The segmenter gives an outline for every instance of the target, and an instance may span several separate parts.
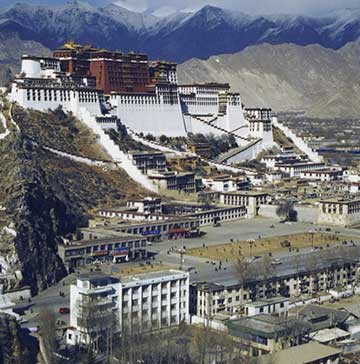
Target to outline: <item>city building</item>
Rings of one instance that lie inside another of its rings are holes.
[[[342,353],[342,349],[325,345],[315,342],[311,342],[287,348],[283,350],[267,355],[255,358],[249,363],[254,364],[270,364],[268,363],[285,364],[339,364]]]
[[[185,216],[181,217],[173,217],[164,220],[135,222],[126,222],[118,218],[113,210],[100,210],[99,213],[102,218],[102,222],[98,219],[90,220],[90,228],[82,228],[81,231],[86,237],[99,233],[103,231],[103,234],[111,234],[112,232],[139,235],[148,239],[148,241],[159,241],[163,239],[175,239],[185,237],[197,237],[200,233],[200,223],[199,219]]]
[[[262,192],[256,191],[236,191],[234,192],[220,192],[215,195],[213,194],[214,198],[218,200],[220,204],[230,206],[247,206],[247,214],[248,218],[257,216],[261,205],[268,203],[269,195],[270,194]]]
[[[197,192],[196,188],[195,177],[195,172],[187,172],[165,171],[160,171],[148,170],[148,177],[158,186],[160,190],[170,190],[187,193],[193,193]]]
[[[139,199],[131,199],[127,201],[127,206],[131,208],[133,207],[137,209],[137,212],[147,214],[161,214],[162,210],[161,202],[161,198],[149,197],[145,197],[147,198]]]
[[[166,169],[166,159],[165,155],[161,152],[153,152],[143,151],[145,152],[130,151],[129,156],[135,165],[141,170],[143,174],[147,174],[148,170],[153,170],[160,171]]]
[[[203,158],[208,159],[212,158],[211,157],[211,148],[209,144],[207,143],[193,143],[195,144],[191,144],[190,147],[191,152],[192,152]]]
[[[303,179],[319,181],[324,182],[336,181],[343,180],[344,176],[343,171],[342,169],[323,169],[321,170],[308,171],[300,172],[300,173],[299,177]]]
[[[257,357],[271,353],[280,351],[286,348],[301,344],[305,341],[305,337],[309,331],[309,326],[304,323],[300,320],[295,318],[289,318],[272,315],[261,314],[254,316],[243,318],[229,320],[226,324],[228,328],[230,337],[236,342],[241,343],[250,357]]]
[[[302,173],[313,171],[321,170],[325,169],[325,163],[323,162],[313,162],[307,161],[303,162],[295,161],[294,162],[282,163],[275,163],[275,169],[287,173],[291,177],[300,177]]]
[[[143,259],[147,258],[147,238],[143,236],[129,234],[115,231],[105,231],[99,229],[88,232],[84,230],[80,234],[81,239],[73,241],[66,240],[58,246],[58,254],[69,271],[79,266],[90,264],[97,262],[103,262],[110,261],[114,263],[118,263],[136,259]]]
[[[351,259],[331,258],[319,260],[317,265],[311,267],[304,262],[299,262],[299,266],[290,267],[283,272],[280,264],[279,269],[272,270],[266,280],[262,276],[254,274],[251,278],[246,279],[243,286],[237,277],[231,274],[226,277],[219,278],[215,277],[206,281],[192,283],[190,289],[190,313],[200,318],[207,318],[219,314],[226,314],[231,315],[240,313],[244,311],[244,305],[251,302],[279,296],[290,297],[327,291],[335,287],[342,287],[348,289],[353,290],[358,281],[358,272],[359,266],[356,258]]]
[[[256,300],[256,301],[245,303],[244,308],[245,306],[245,316],[252,316],[262,314],[269,314],[284,315],[288,313],[289,298],[283,297],[272,297],[272,298]]]
[[[129,330],[151,331],[179,325],[182,322],[189,323],[189,273],[173,270],[153,272],[131,276],[116,278],[95,273],[77,277],[76,284],[72,284],[70,288],[70,328],[67,332],[67,343],[72,345],[81,344],[87,344],[95,337],[101,336],[111,327],[113,334],[120,333]]]
[[[212,177],[202,179],[203,185],[207,188],[213,191],[220,192],[231,192],[243,190],[248,190],[250,187],[250,182],[247,178],[239,177],[235,177],[228,175],[222,175],[218,176]]]
[[[322,200],[319,204],[319,212],[318,223],[321,224],[345,227],[360,225],[360,198],[349,199],[335,198],[334,199]]]

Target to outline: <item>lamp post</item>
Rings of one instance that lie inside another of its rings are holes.
[[[249,251],[250,259],[251,261],[253,251],[252,251],[254,243],[255,243],[255,239],[248,239],[247,241],[249,245]]]
[[[315,231],[314,230],[310,230],[309,232],[311,235],[312,249],[313,251],[314,249],[314,237]]]

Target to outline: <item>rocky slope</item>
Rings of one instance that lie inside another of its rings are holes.
[[[36,343],[27,335],[22,332],[20,327],[15,318],[6,314],[0,314],[0,363],[12,364],[16,364],[20,363],[25,364],[33,364],[37,363],[36,357],[37,359],[38,348]]]
[[[87,214],[90,209],[100,205],[108,205],[117,203],[126,196],[145,196],[147,192],[130,180],[124,170],[91,166],[58,156],[45,150],[41,147],[49,131],[45,123],[44,130],[36,129],[40,135],[35,145],[30,139],[29,135],[33,140],[33,135],[25,128],[18,132],[13,132],[0,143],[0,204],[6,208],[6,225],[11,222],[16,234],[12,242],[13,246],[8,247],[9,253],[14,251],[19,261],[19,268],[23,275],[23,284],[30,284],[34,292],[45,288],[57,281],[66,274],[63,264],[57,254],[57,245],[61,238],[87,222]],[[62,127],[58,127],[57,132],[63,134],[63,139],[71,134],[73,143],[77,146],[81,134],[73,130],[76,125],[68,125],[65,120]],[[69,150],[65,143],[61,148],[66,152],[75,153],[80,150]],[[19,115],[25,116],[18,111],[14,116],[22,129]],[[83,155],[88,152],[83,149]],[[90,153],[95,154],[93,148]]]
[[[9,31],[0,31],[0,85],[4,85],[20,70],[21,60],[21,56],[24,54],[45,55],[45,56],[50,54],[50,51],[45,47],[35,41],[31,40],[22,39],[17,32]]]
[[[314,45],[304,47],[290,44],[276,46],[267,44],[245,48],[242,52],[211,57],[207,60],[193,59],[179,65],[179,80],[183,83],[196,81],[201,82],[215,81],[220,82],[230,82],[233,91],[239,91],[246,106],[268,106],[277,111],[306,111],[307,115],[315,117],[358,117],[360,110],[360,105],[355,97],[360,91],[360,75],[358,71],[360,66],[360,41],[349,43],[338,51]]]
[[[337,49],[349,42],[358,39],[360,35],[360,9],[345,9],[318,17],[300,16],[255,16],[211,6],[206,6],[193,13],[178,12],[164,17],[158,17],[151,14],[133,12],[116,5],[93,2],[96,6],[80,1],[71,1],[64,5],[54,6],[23,4],[18,3],[0,12],[0,33],[17,31],[21,39],[34,40],[49,48],[54,48],[71,39],[84,43],[92,43],[97,46],[124,50],[122,51],[138,50],[147,52],[152,58],[163,58],[180,62],[195,57],[204,59],[217,54],[238,52],[251,45],[267,43],[275,44],[290,43],[301,45],[319,44],[325,47]]]

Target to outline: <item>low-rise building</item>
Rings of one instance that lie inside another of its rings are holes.
[[[320,201],[319,206],[319,212],[318,223],[322,224],[335,226],[346,227],[352,226],[360,224],[360,198],[348,199],[331,199]]]
[[[98,229],[86,233],[84,229],[81,233],[81,239],[73,241],[66,241],[58,246],[58,253],[67,268],[71,270],[76,267],[96,262],[107,261],[111,261],[117,263],[135,259],[143,259],[147,258],[147,238],[143,236],[129,234],[115,231],[105,231]]]
[[[344,258],[327,258],[318,262],[316,266],[308,267],[306,262],[299,262],[297,266],[287,268],[282,271],[281,264],[276,268],[270,272],[267,279],[260,275],[255,274],[250,278],[246,279],[242,285],[240,281],[235,275],[230,273],[227,276],[219,278],[215,277],[207,281],[193,282],[190,288],[190,297],[191,301],[190,308],[192,314],[201,318],[205,318],[224,313],[231,315],[243,312],[244,305],[250,302],[278,296],[289,297],[312,294],[327,291],[335,287],[341,287],[353,289],[358,279],[358,263],[356,259]]]
[[[133,163],[135,165],[141,170],[144,175],[150,170],[156,170],[154,171],[164,170],[166,167],[166,156],[161,152],[155,152],[157,151],[152,152],[146,151],[142,152],[134,151],[130,151],[129,156]]]
[[[285,348],[301,344],[309,330],[308,326],[300,320],[295,318],[288,318],[271,315],[261,314],[249,317],[230,320],[226,323],[230,335],[233,340],[242,344],[251,357],[256,357],[283,350]]]
[[[203,185],[213,191],[220,192],[231,192],[243,190],[248,190],[250,187],[250,181],[246,178],[235,177],[228,175],[221,175],[223,176],[218,176],[210,178],[202,178]]]
[[[76,283],[70,286],[70,328],[67,333],[67,342],[72,345],[81,344],[88,344],[93,336],[94,331],[98,337],[111,327],[114,334],[126,330],[152,331],[179,325],[182,322],[189,323],[189,273],[173,270],[168,270],[117,278],[96,274],[91,274],[78,277]]]
[[[283,297],[275,297],[267,299],[261,299],[256,301],[245,303],[245,316],[252,316],[260,314],[272,314],[283,315],[287,314],[288,310],[289,302],[289,298]]]
[[[164,189],[170,190],[187,193],[196,193],[195,173],[191,172],[186,172],[164,171],[160,171],[148,170],[148,177],[161,189],[166,190]]]
[[[101,222],[98,219],[90,220],[90,228],[80,229],[83,233],[88,235],[102,230],[106,233],[110,233],[113,231],[128,234],[140,235],[142,238],[146,237],[150,241],[158,241],[162,239],[172,239],[184,237],[195,237],[199,235],[200,231],[199,232],[200,223],[198,218],[184,217],[173,217],[166,220],[135,222],[130,223],[119,220],[119,222],[115,217],[112,223],[105,217]]]
[[[162,210],[161,205],[161,198],[149,197],[147,197],[143,199],[131,199],[127,201],[127,206],[129,207],[133,207],[137,208],[137,212],[147,214],[161,214]]]
[[[256,358],[252,361],[249,362],[252,364],[271,364],[269,363],[284,364],[339,364],[342,352],[341,348],[337,348],[315,342],[311,342],[300,345],[290,347],[272,354],[266,355]]]
[[[322,181],[320,182],[338,181],[343,180],[343,170],[337,169],[318,169],[320,170],[306,171],[300,172],[299,177],[303,179],[309,180]]]
[[[259,211],[260,205],[267,204],[268,202],[269,194],[264,192],[254,191],[235,191],[237,192],[219,193],[218,196],[219,202],[224,205],[235,206],[247,206],[247,212],[248,217],[252,217],[257,216]]]
[[[312,162],[308,161],[302,162],[295,161],[291,163],[290,162],[286,163],[275,163],[275,169],[276,169],[289,174],[291,178],[292,177],[298,177],[303,173],[311,171],[321,170],[325,169],[325,163],[321,162]]]
[[[207,143],[193,143],[195,144],[191,144],[190,147],[191,152],[192,152],[198,155],[203,158],[208,159],[212,158],[211,157],[211,148],[209,144]]]

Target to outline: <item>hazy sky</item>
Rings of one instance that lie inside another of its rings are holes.
[[[209,4],[230,9],[239,10],[251,14],[296,14],[319,15],[335,10],[343,8],[360,8],[360,0],[83,0],[95,5],[103,5],[107,3],[115,2],[131,10],[139,11],[163,9],[160,14],[164,15],[175,10],[185,10],[190,11],[197,10],[203,6]],[[17,2],[24,2],[34,4],[43,4],[60,5],[66,3],[68,0],[0,0],[0,6],[8,6]]]

